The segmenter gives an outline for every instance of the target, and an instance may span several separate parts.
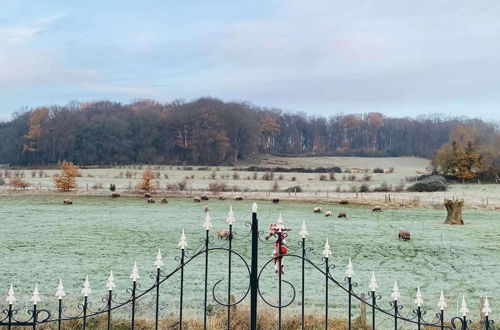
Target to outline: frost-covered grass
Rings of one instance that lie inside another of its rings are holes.
[[[168,204],[146,204],[142,198],[123,197],[119,198],[72,196],[74,204],[70,206],[61,205],[62,196],[0,197],[0,254],[0,283],[6,293],[9,283],[13,283],[21,305],[29,304],[30,292],[37,283],[45,302],[55,303],[54,293],[59,278],[63,279],[68,295],[68,302],[80,299],[80,291],[85,276],[89,275],[95,308],[106,293],[105,285],[110,269],[114,272],[117,282],[118,300],[126,300],[124,290],[130,285],[129,274],[134,261],[138,263],[143,290],[153,281],[148,275],[154,271],[153,262],[158,248],[162,248],[168,273],[179,263],[173,259],[180,253],[177,246],[181,230],[185,229],[188,240],[188,253],[192,254],[202,245],[200,238],[204,236],[202,224],[204,218],[203,205],[184,199],[171,199]],[[474,318],[478,313],[479,296],[489,295],[494,317],[500,309],[500,239],[500,216],[499,211],[465,210],[464,215],[466,226],[444,226],[445,211],[425,209],[387,209],[380,213],[372,213],[369,207],[332,204],[323,204],[322,209],[348,213],[348,219],[327,218],[312,212],[314,204],[285,202],[278,204],[259,202],[260,228],[265,231],[281,211],[286,225],[294,228],[287,241],[290,253],[300,254],[298,232],[304,219],[307,223],[309,234],[308,245],[314,249],[309,256],[314,262],[321,263],[321,251],[327,237],[334,253],[330,260],[336,265],[332,275],[343,281],[345,267],[350,256],[354,265],[358,292],[366,292],[371,272],[375,271],[383,299],[382,306],[389,307],[388,302],[394,280],[398,280],[406,313],[410,313],[417,285],[423,293],[426,307],[434,310],[441,289],[445,291],[451,310],[456,313],[458,296],[465,294]],[[226,228],[225,218],[231,202],[237,221],[234,226],[238,238],[234,243],[236,249],[249,262],[250,241],[242,237],[249,229],[244,223],[250,220],[250,201],[222,201],[208,200],[215,230]],[[185,303],[196,313],[201,312],[203,291],[203,258],[197,258],[186,267]],[[309,267],[306,272],[307,280],[306,298],[308,310],[318,311],[324,298],[324,279],[315,271]],[[215,252],[210,257],[209,288],[219,279],[223,280],[218,291],[225,298],[227,259],[227,253]],[[177,312],[179,277],[175,276],[162,287],[162,313],[170,315]],[[248,286],[248,275],[242,263],[233,257],[233,292],[238,299]],[[260,284],[263,294],[271,301],[275,300],[276,278],[271,265],[264,273]],[[290,280],[300,293],[299,260],[291,259],[286,261],[284,279]],[[345,312],[346,296],[331,283],[332,314]],[[272,244],[268,242],[260,245],[260,266],[271,256]],[[152,315],[152,297],[147,297],[139,310],[146,315]],[[409,242],[399,241],[396,233],[403,228],[409,230],[413,236]],[[286,284],[284,288],[285,298],[292,295]]]

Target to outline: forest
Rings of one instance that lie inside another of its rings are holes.
[[[234,165],[238,160],[248,159],[259,153],[292,156],[416,156],[432,158],[440,147],[447,143],[451,132],[458,126],[472,128],[483,143],[490,145],[498,139],[499,129],[497,124],[475,119],[445,117],[438,115],[430,115],[414,118],[400,118],[388,117],[376,112],[361,114],[335,114],[329,117],[286,112],[279,109],[264,108],[241,102],[226,102],[213,98],[202,98],[189,102],[174,102],[163,104],[150,100],[143,100],[127,104],[103,101],[81,103],[73,102],[64,106],[40,107],[17,112],[10,121],[0,123],[0,164],[35,166],[55,164],[66,159],[80,165],[106,165],[143,163],[166,164]]]

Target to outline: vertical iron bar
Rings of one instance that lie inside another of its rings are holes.
[[[229,249],[228,256],[228,286],[227,301],[228,305],[227,310],[227,330],[231,329],[231,306],[229,306],[231,303],[231,273],[232,257],[231,253],[232,245],[232,224],[229,224],[229,238],[228,249]]]
[[[305,305],[304,307],[305,300],[305,291],[304,293],[305,285],[305,237],[303,237],[302,240],[302,274],[301,281],[302,279],[301,305],[301,329],[304,330],[305,328]]]
[[[250,306],[250,330],[257,330],[257,296],[258,282],[257,278],[258,266],[258,222],[257,215],[256,211],[252,213],[252,245],[251,268],[251,275],[250,282],[251,290],[250,297],[251,301]]]
[[[12,304],[9,304],[8,317],[8,330],[11,330],[12,314]]]
[[[282,233],[278,231],[278,248],[277,259],[276,259],[278,267],[277,266],[278,276],[278,330],[281,330],[282,326],[282,310],[281,306],[282,302],[282,252],[281,254],[282,246]]]
[[[329,329],[328,328],[328,277],[329,269],[328,262],[328,258],[325,258],[325,330]]]
[[[205,247],[205,266],[204,293],[204,324],[203,329],[206,330],[207,328],[207,295],[208,285],[207,287],[208,279],[208,252],[209,234],[209,230],[206,230]]]
[[[82,325],[83,330],[87,329],[86,328],[87,309],[87,306],[88,298],[86,295],[84,298],[83,315],[83,327]]]
[[[132,304],[131,309],[132,307],[131,325],[131,330],[134,330],[135,328],[135,310],[136,292],[136,281],[133,281],[132,296]]]
[[[349,290],[348,297],[348,329],[351,330],[352,328],[352,287],[352,278],[350,277],[348,277],[348,286]]]
[[[440,329],[443,330],[444,330],[444,310],[441,310],[440,313]]]
[[[394,300],[394,329],[397,330],[398,319],[397,315],[397,311],[398,305],[397,300]]]
[[[112,290],[109,290],[108,293],[107,310],[107,330],[111,330],[111,306],[112,294]]]
[[[181,251],[181,275],[180,294],[180,310],[179,325],[179,329],[182,330],[183,326],[183,303],[184,279],[184,265],[185,251],[183,248]]]
[[[417,329],[420,330],[421,328],[421,308],[419,305],[417,308],[417,319],[418,317]]]
[[[36,330],[37,316],[37,306],[35,303],[33,306],[33,328],[31,329]]]
[[[372,330],[375,330],[375,316],[376,310],[375,306],[376,302],[376,298],[375,291],[370,292],[372,293]]]
[[[487,314],[485,317],[485,321],[486,327],[485,325],[485,330],[489,330],[490,329],[489,324],[489,317]]]
[[[58,330],[61,330],[62,316],[62,299],[59,299],[58,304]]]
[[[159,305],[160,285],[160,274],[161,270],[158,266],[157,268],[156,281],[156,296],[155,315],[155,330],[158,330],[159,320]]]
[[[463,319],[462,330],[467,330],[467,318],[464,314]]]

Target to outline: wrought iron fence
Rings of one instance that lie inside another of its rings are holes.
[[[172,278],[174,274],[180,274],[178,329],[184,329],[184,270],[193,260],[204,257],[203,329],[207,329],[208,321],[208,306],[210,290],[214,302],[227,310],[226,329],[231,329],[232,307],[249,300],[250,313],[249,326],[251,330],[257,329],[258,302],[277,310],[277,328],[282,329],[283,310],[291,305],[296,299],[299,290],[301,311],[301,329],[305,329],[305,290],[305,268],[311,268],[324,278],[324,328],[328,330],[329,320],[329,287],[334,286],[344,292],[347,300],[347,312],[345,316],[348,330],[353,328],[353,308],[356,301],[371,310],[371,319],[367,327],[374,329],[379,328],[377,321],[380,315],[391,318],[395,330],[403,323],[415,329],[427,328],[463,330],[470,329],[472,322],[468,317],[469,311],[463,296],[459,316],[446,317],[447,302],[442,291],[437,303],[437,311],[430,320],[425,318],[427,312],[423,308],[423,297],[418,287],[411,316],[401,315],[402,306],[399,302],[401,297],[396,281],[394,285],[387,310],[378,303],[383,298],[378,293],[378,285],[373,271],[368,287],[368,295],[356,293],[353,289],[358,285],[352,280],[355,274],[353,265],[350,258],[344,276],[341,280],[334,277],[331,271],[334,267],[329,261],[332,252],[327,238],[322,254],[321,263],[315,263],[309,256],[312,250],[307,245],[308,232],[304,221],[299,232],[300,241],[298,246],[299,254],[290,253],[286,241],[291,229],[284,226],[281,215],[276,223],[271,224],[268,234],[258,229],[257,204],[252,204],[252,217],[249,232],[237,239],[251,239],[251,260],[247,261],[242,255],[233,249],[233,241],[237,237],[233,231],[234,215],[231,208],[227,218],[228,229],[215,232],[219,238],[227,238],[224,245],[216,244],[211,231],[212,225],[208,211],[204,221],[205,236],[201,241],[203,246],[191,256],[186,253],[188,242],[183,229],[179,242],[180,256],[176,257],[178,265],[168,273],[163,270],[164,262],[159,249],[154,264],[156,272],[150,276],[155,282],[144,290],[138,290],[139,272],[135,263],[130,274],[131,286],[127,291],[130,296],[124,301],[117,301],[114,291],[115,281],[112,271],[105,286],[109,293],[102,300],[102,307],[92,311],[89,297],[91,292],[88,275],[81,291],[82,301],[77,307],[79,311],[76,315],[67,315],[67,306],[63,303],[66,295],[61,279],[55,293],[58,309],[54,311],[37,307],[42,299],[36,285],[31,300],[32,306],[27,319],[19,319],[14,290],[11,284],[6,300],[9,306],[3,311],[4,316],[0,321],[0,326],[13,327],[30,327],[35,330],[39,325],[52,324],[60,330],[65,322],[80,320],[82,329],[87,329],[89,318],[105,317],[107,329],[112,329],[113,313],[119,309],[130,308],[130,328],[134,329],[136,325],[136,305],[139,299],[149,294],[154,295],[154,329],[159,329],[160,287]],[[217,251],[227,252],[227,296],[225,301],[216,292],[221,280],[216,281],[210,289],[208,278],[210,255]],[[232,301],[232,258],[238,258],[243,264],[249,279],[248,286],[238,300]],[[273,265],[277,278],[277,304],[273,303],[263,295],[259,285],[263,272],[269,265]],[[301,264],[300,290],[284,277],[284,259],[296,258]],[[258,244],[271,239],[275,240],[273,255],[259,269]],[[492,309],[486,296],[481,311],[484,317],[479,323],[482,329],[493,329],[493,320],[488,319]],[[293,295],[283,302],[283,284],[288,285]]]

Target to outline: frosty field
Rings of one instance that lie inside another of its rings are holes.
[[[0,197],[0,280],[6,294],[10,282],[14,285],[20,305],[28,305],[33,286],[37,283],[43,296],[42,304],[53,306],[55,289],[60,277],[65,284],[68,303],[79,300],[84,277],[89,275],[92,290],[91,299],[98,308],[101,296],[106,294],[105,284],[110,270],[114,272],[117,282],[118,300],[126,300],[125,289],[130,285],[129,274],[135,260],[138,265],[143,289],[153,282],[149,276],[154,270],[153,264],[158,247],[162,249],[168,273],[179,263],[174,258],[180,253],[177,245],[181,231],[185,229],[188,241],[187,251],[191,255],[201,247],[204,234],[202,223],[205,216],[202,204],[193,202],[189,199],[170,199],[168,204],[148,204],[140,197],[124,197],[120,198],[72,196],[74,204],[70,206],[61,205],[63,195],[49,196],[25,196]],[[411,313],[416,289],[419,285],[428,309],[434,311],[440,290],[444,290],[452,312],[456,313],[458,297],[465,293],[473,318],[477,318],[479,307],[479,296],[488,295],[493,311],[492,318],[498,315],[500,308],[500,215],[498,211],[464,210],[465,226],[443,226],[446,212],[440,209],[385,209],[380,214],[372,213],[369,207],[348,205],[288,202],[277,204],[261,201],[259,205],[259,226],[265,232],[271,222],[275,222],[281,211],[286,226],[294,228],[287,241],[290,253],[300,254],[298,232],[304,219],[307,223],[309,234],[308,244],[314,249],[308,257],[321,264],[321,251],[327,237],[334,253],[330,261],[336,265],[333,274],[339,280],[343,280],[346,263],[351,256],[356,274],[357,292],[367,292],[371,271],[375,271],[382,299],[380,305],[389,308],[389,298],[394,280],[398,280],[405,308],[402,313]],[[236,248],[249,262],[250,240],[244,237],[249,229],[244,223],[250,220],[251,201],[209,200],[208,204],[213,223],[213,231],[226,228],[225,218],[231,203],[237,220],[234,226],[237,239],[233,242]],[[203,274],[203,258],[198,258],[186,267],[186,303],[196,314],[202,310]],[[317,310],[323,300],[324,282],[314,270],[307,268],[306,298],[308,311]],[[221,278],[220,295],[224,298],[227,261],[227,253],[210,254],[209,288]],[[176,274],[162,289],[162,313],[168,314],[177,312],[179,278]],[[237,299],[248,286],[248,276],[242,263],[234,257],[233,270],[233,291]],[[264,274],[260,284],[264,295],[272,301],[276,296],[276,278],[271,267]],[[284,279],[290,280],[300,291],[299,260],[286,259]],[[333,314],[345,311],[346,296],[332,284],[330,288]],[[321,205],[325,211],[348,212],[348,219],[327,218],[312,212],[313,206]],[[271,257],[272,247],[270,242],[260,244],[260,267]],[[404,228],[412,233],[410,242],[398,241],[397,231]],[[144,315],[152,315],[150,302],[146,299],[139,307]],[[285,288],[285,298],[292,295]],[[215,240],[219,246],[226,243]],[[298,307],[297,299],[293,306]]]

